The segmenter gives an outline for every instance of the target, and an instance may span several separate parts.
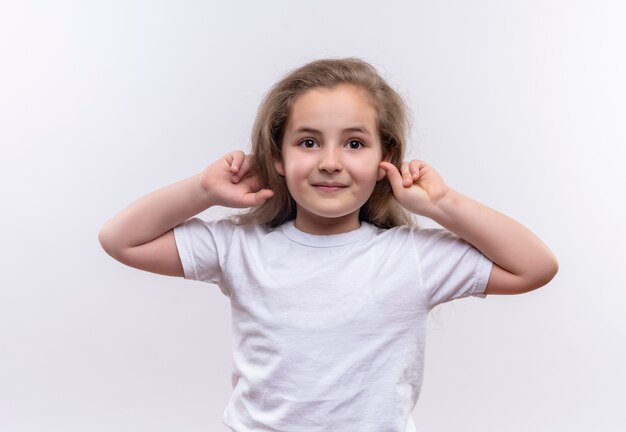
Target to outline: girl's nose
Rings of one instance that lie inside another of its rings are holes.
[[[321,171],[325,171],[329,172],[340,171],[342,168],[339,152],[340,151],[328,145],[321,153],[318,168]]]

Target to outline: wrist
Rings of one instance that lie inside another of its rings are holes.
[[[451,214],[452,210],[457,207],[461,196],[459,192],[452,188],[448,187],[445,193],[433,203],[429,211],[425,216],[441,224],[441,221],[446,219],[447,215]]]
[[[211,189],[203,179],[204,172],[200,172],[193,177],[194,179],[196,190],[196,194],[199,205],[207,208],[218,204],[213,194],[211,193]]]

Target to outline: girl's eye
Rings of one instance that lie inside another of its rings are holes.
[[[362,147],[363,147],[363,143],[359,140],[351,140],[348,143],[348,147],[349,145],[350,149],[358,149]]]
[[[300,145],[306,148],[312,148],[317,144],[311,139],[304,139],[304,140],[300,142]]]
[[[314,148],[317,144],[314,140],[310,139],[304,139],[298,144],[301,146],[309,149]],[[350,140],[346,145],[351,149],[355,150],[365,146],[364,145],[360,140]]]

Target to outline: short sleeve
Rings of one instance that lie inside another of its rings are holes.
[[[414,231],[421,275],[427,304],[430,309],[442,303],[469,296],[485,298],[484,292],[486,287],[493,263],[477,249],[465,240],[445,229],[430,228],[428,229],[418,229]]]
[[[223,277],[223,267],[226,261],[229,247],[232,241],[235,226],[233,222],[226,220],[207,221],[197,218],[192,218],[174,228],[174,233],[176,244],[184,272],[184,278],[194,280],[217,284],[225,295],[229,294],[222,283]]]

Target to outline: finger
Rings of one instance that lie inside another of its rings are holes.
[[[241,178],[245,177],[248,173],[252,171],[252,168],[254,164],[254,159],[253,155],[249,154],[247,154],[244,158],[238,173],[236,174]]]
[[[379,165],[385,172],[393,189],[402,188],[402,177],[396,166],[388,162],[381,162]]]
[[[237,172],[241,166],[245,157],[245,153],[243,151],[237,150],[239,151],[234,151],[228,154],[227,158],[227,162],[228,162],[230,166],[230,170],[235,173],[237,173]]]
[[[412,185],[413,181],[409,167],[409,164],[406,162],[402,162],[400,171],[402,175],[402,185],[406,187]]]
[[[256,175],[252,175],[250,176],[246,176],[246,177],[242,179],[242,183],[246,185],[249,189],[247,190],[258,191],[261,189],[263,189],[264,185],[261,181],[261,179]]]
[[[409,170],[411,174],[412,180],[413,181],[417,180],[419,177],[420,172],[420,168],[422,164],[422,161],[418,160],[412,160],[409,164]]]
[[[262,205],[266,201],[273,196],[273,191],[269,189],[264,188],[256,192],[246,193],[245,198],[246,204],[251,207]]]

